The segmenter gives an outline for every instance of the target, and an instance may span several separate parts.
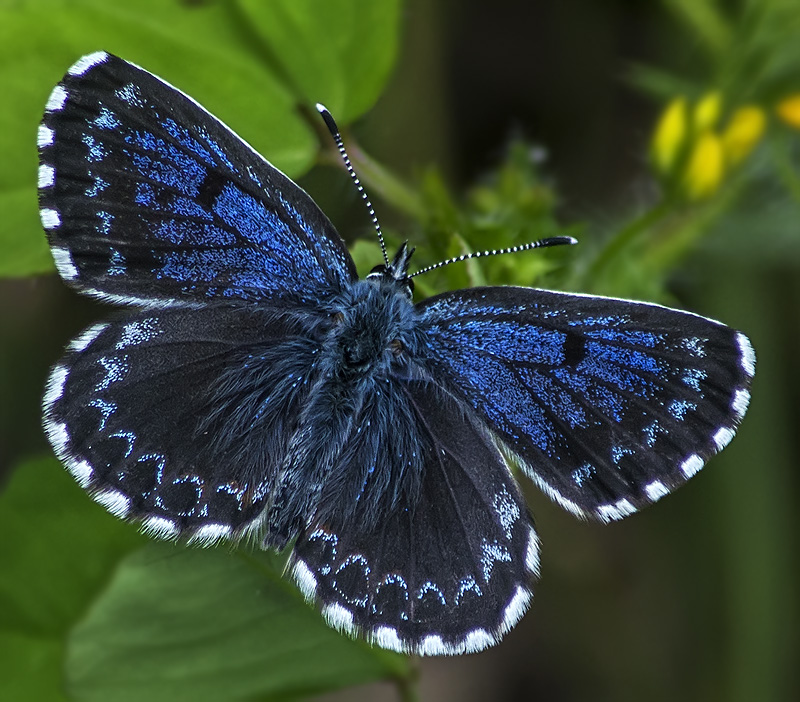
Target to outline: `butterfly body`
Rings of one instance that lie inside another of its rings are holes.
[[[405,284],[389,275],[378,274],[346,286],[319,315],[310,338],[315,339],[302,381],[307,387],[291,435],[268,517],[267,545],[281,549],[313,519],[339,528],[353,517],[355,508],[363,509],[361,519],[367,529],[375,524],[381,515],[394,507],[400,493],[417,490],[425,437],[420,435],[402,389],[402,382],[427,377],[423,362],[415,356],[420,345],[415,311]],[[364,464],[347,455],[360,442],[368,442],[360,449],[373,460]],[[387,446],[400,446],[396,454],[385,451]],[[282,371],[284,375],[300,379],[295,373]]]
[[[554,500],[580,518],[608,521],[625,517],[682,485],[731,440],[746,411],[756,358],[746,336],[713,320],[651,304],[517,287],[485,287],[450,292],[414,303],[407,246],[361,281],[338,233],[308,195],[189,97],[144,70],[100,51],[78,60],[49,98],[38,137],[40,214],[61,278],[80,291],[128,308],[119,318],[93,326],[74,340],[51,372],[44,400],[44,427],[55,451],[82,487],[117,516],[136,520],[152,535],[206,544],[253,535],[267,548],[291,547],[290,572],[307,599],[318,605],[331,625],[391,649],[422,654],[451,654],[481,650],[497,642],[525,613],[539,569],[539,539],[511,466],[513,462]]]

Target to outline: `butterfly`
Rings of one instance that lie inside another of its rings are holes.
[[[80,485],[113,514],[136,521],[152,536],[204,544],[255,537],[265,549],[290,549],[288,568],[300,589],[332,626],[391,650],[430,655],[476,652],[497,643],[525,614],[539,570],[539,538],[511,466],[515,465],[553,500],[578,517],[606,522],[625,517],[681,486],[731,440],[746,411],[756,358],[747,337],[713,320],[652,304],[518,287],[481,287],[448,292],[414,303],[407,245],[361,280],[337,230],[307,194],[195,101],[147,71],[103,51],[79,59],[51,93],[38,133],[40,214],[59,274],[78,291],[127,308],[119,317],[94,325],[74,339],[50,374],[43,402],[44,427],[55,452]]]

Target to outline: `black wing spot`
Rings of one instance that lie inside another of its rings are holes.
[[[564,348],[565,363],[570,366],[576,366],[585,359],[586,354],[585,339],[580,335],[572,332],[568,332],[565,339]]]

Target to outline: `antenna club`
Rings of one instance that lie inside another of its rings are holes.
[[[339,128],[330,112],[325,106],[320,103],[316,103],[316,108],[322,117],[329,131],[334,138],[338,137],[340,134]]]
[[[572,245],[580,243],[577,239],[571,236],[555,236],[542,240],[540,243],[541,246]]]

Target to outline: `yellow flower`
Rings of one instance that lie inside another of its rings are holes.
[[[776,111],[779,117],[788,125],[796,129],[800,129],[800,94],[795,94],[781,100],[776,107]]]
[[[669,172],[675,164],[685,140],[687,129],[687,106],[685,97],[679,97],[672,100],[664,110],[655,128],[651,146],[654,162],[659,171],[665,174]]]
[[[721,136],[723,148],[729,164],[739,163],[752,151],[763,135],[766,124],[766,116],[763,110],[755,106],[749,105],[738,108],[733,114],[727,126]]]
[[[723,176],[724,168],[724,154],[722,141],[718,135],[709,130],[698,137],[691,151],[683,182],[688,197],[693,200],[698,200],[713,194],[718,188]]]
[[[722,107],[722,97],[720,91],[715,91],[706,94],[695,106],[693,112],[693,125],[698,134],[715,127],[720,115]]]

